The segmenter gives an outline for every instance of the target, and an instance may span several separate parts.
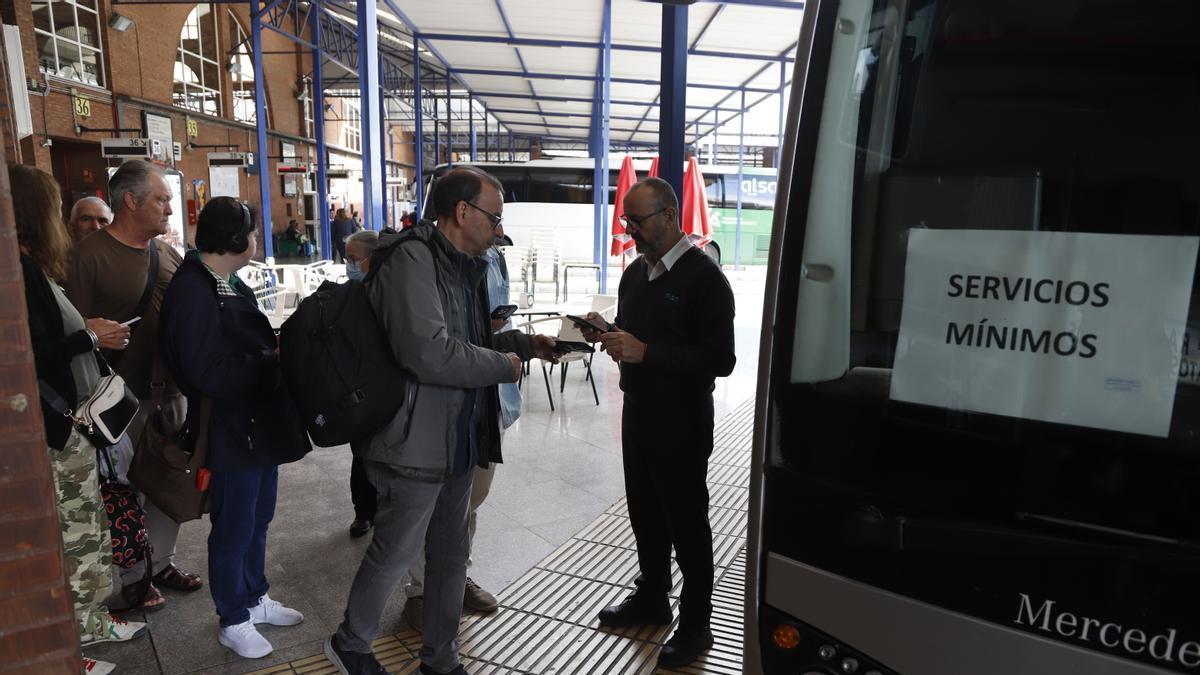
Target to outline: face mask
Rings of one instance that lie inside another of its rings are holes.
[[[365,278],[366,273],[362,270],[359,262],[353,261],[347,261],[346,266],[346,273],[348,278],[352,280],[361,281]]]

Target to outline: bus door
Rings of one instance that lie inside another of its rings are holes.
[[[1200,302],[1196,271],[1200,223],[1200,57],[1196,35],[1200,9],[1193,0],[808,0],[799,47],[771,252],[755,437],[747,598],[746,672],[893,675],[1200,673]]]

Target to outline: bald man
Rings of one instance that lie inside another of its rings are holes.
[[[73,241],[77,243],[88,235],[109,225],[114,214],[105,201],[97,197],[89,196],[78,200],[72,208],[69,220],[69,228]]]

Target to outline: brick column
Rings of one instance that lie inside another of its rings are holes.
[[[55,498],[40,409],[8,176],[6,163],[0,174],[0,674],[78,674],[80,667],[78,633],[70,592],[67,586]]]

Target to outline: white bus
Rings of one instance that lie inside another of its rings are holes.
[[[1200,220],[1200,3],[1188,0],[807,0],[793,86],[765,306],[751,485],[745,671],[813,675],[1101,675],[1200,671],[1200,306],[1196,270]]]
[[[469,164],[486,171],[502,182],[505,188],[504,230],[519,246],[529,246],[535,231],[553,237],[563,260],[592,261],[594,245],[594,161],[586,159],[547,159],[514,164],[477,162]],[[705,179],[710,218],[714,230],[713,237],[725,263],[754,264],[765,264],[770,242],[771,220],[776,188],[776,173],[774,169],[743,167],[741,223],[738,227],[738,171],[735,165],[705,165],[700,167]],[[619,162],[610,167],[607,205],[613,204],[620,166]],[[650,160],[634,160],[638,179],[645,178],[650,166]],[[434,171],[434,181],[451,167],[442,164]],[[611,208],[605,208],[605,221],[611,230]],[[611,235],[604,245],[606,253],[611,250]]]

